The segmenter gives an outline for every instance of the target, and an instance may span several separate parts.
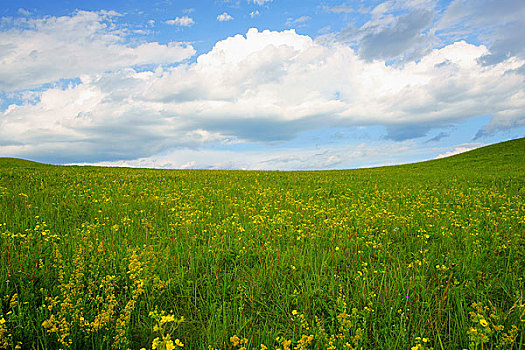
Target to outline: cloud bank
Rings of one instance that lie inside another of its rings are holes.
[[[520,73],[525,61],[521,56],[513,56],[488,64],[483,60],[493,54],[489,47],[458,41],[442,47],[426,50],[418,60],[399,65],[387,65],[384,60],[399,53],[399,47],[372,48],[399,35],[410,39],[406,42],[396,40],[398,46],[411,45],[420,38],[418,32],[430,21],[431,15],[415,8],[386,27],[362,35],[363,45],[358,51],[341,41],[326,43],[298,33],[294,30],[274,31],[251,29],[244,35],[236,35],[217,42],[210,51],[197,57],[193,63],[184,60],[194,54],[193,48],[177,43],[163,45],[156,43],[133,45],[126,42],[126,33],[111,20],[118,14],[99,12],[78,12],[71,16],[27,21],[17,27],[0,33],[4,47],[0,61],[0,85],[3,90],[39,89],[27,92],[21,103],[9,105],[0,115],[0,154],[59,162],[94,162],[138,159],[179,149],[197,149],[208,146],[253,143],[273,145],[292,140],[301,133],[321,126],[339,128],[380,125],[386,127],[388,140],[402,141],[426,135],[430,130],[482,115],[492,115],[492,120],[482,131],[487,133],[525,124],[525,106],[524,75]],[[79,78],[68,83],[40,87],[55,80]],[[326,166],[336,166],[338,157],[326,161]],[[157,66],[153,69],[136,69],[140,64]],[[274,164],[284,164],[283,158]]]
[[[132,45],[126,41],[126,31],[116,26],[112,19],[119,15],[114,12],[101,11],[97,12],[77,11],[73,16],[47,17],[40,19],[2,19],[14,26],[10,29],[0,32],[0,90],[8,91],[33,88],[62,79],[73,79],[85,74],[93,74],[116,70],[126,67],[149,64],[159,64],[180,62],[196,53],[191,46],[174,42],[164,45],[154,42],[148,42]]]

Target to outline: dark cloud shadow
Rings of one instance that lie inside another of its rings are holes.
[[[431,24],[433,16],[432,12],[424,10],[415,10],[407,14],[400,16],[397,21],[393,26],[385,28],[378,32],[372,32],[365,35],[360,42],[359,55],[366,60],[381,59],[387,59],[394,58],[400,55],[417,44],[423,39],[421,32]]]
[[[425,136],[431,128],[430,126],[410,125],[401,125],[397,126],[387,126],[387,134],[385,137],[385,139],[396,141],[403,141],[407,140],[421,137]]]
[[[437,142],[440,141],[442,139],[447,137],[451,135],[449,134],[444,132],[440,132],[439,134],[432,138],[424,142],[427,143]]]

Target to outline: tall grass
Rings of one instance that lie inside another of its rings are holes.
[[[441,160],[402,166],[358,170],[315,172],[197,171],[48,166],[0,158],[0,348],[54,349],[163,348],[182,347],[190,349],[294,349],[521,349],[525,344],[524,278],[525,274],[525,139],[520,139]]]

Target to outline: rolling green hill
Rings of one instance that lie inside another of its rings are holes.
[[[503,170],[525,170],[525,138],[521,138],[482,147],[449,157],[413,164],[413,168],[424,167],[433,167],[446,168],[452,170],[486,170],[490,169],[494,171]]]
[[[32,168],[36,167],[47,166],[47,164],[45,164],[33,161],[15,158],[4,157],[0,157],[0,167],[13,168],[23,167],[24,168]]]
[[[16,159],[0,158],[0,348],[45,349],[175,349],[248,349],[523,349],[525,345],[525,168],[525,138],[488,146],[447,158],[406,165],[350,170],[297,172],[173,170],[64,166],[52,166]]]

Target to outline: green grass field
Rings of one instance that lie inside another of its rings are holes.
[[[444,159],[400,166],[338,171],[288,172],[169,170],[56,166],[0,157],[0,348],[45,349],[174,349],[356,349],[523,349],[525,345],[525,138],[486,147]]]

